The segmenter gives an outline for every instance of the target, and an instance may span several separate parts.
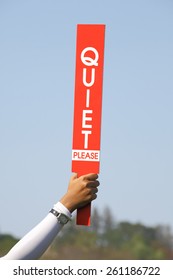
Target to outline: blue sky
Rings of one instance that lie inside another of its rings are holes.
[[[0,0],[0,200],[0,232],[8,232],[20,237],[24,234],[43,218],[55,202],[65,193],[71,173],[71,160],[74,84],[76,29],[76,25],[80,23],[101,23],[106,24],[105,58],[102,127],[100,187],[98,198],[93,204],[102,214],[105,206],[110,207],[117,221],[127,220],[153,226],[160,224],[173,226],[172,209],[173,187],[173,124],[173,83],[172,79],[173,67],[173,2],[169,0],[123,1],[111,0],[97,1],[55,1],[37,0],[24,1]]]

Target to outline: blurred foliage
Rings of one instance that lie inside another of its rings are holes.
[[[12,236],[8,234],[0,234],[0,256],[3,256],[4,255],[17,243],[18,239],[17,239]]]
[[[109,208],[107,206],[103,212],[99,214],[98,210],[94,208],[92,215],[91,227],[79,226],[75,225],[75,220],[64,227],[61,233],[56,238],[52,245],[45,253],[42,258],[45,259],[121,259],[128,259],[126,260],[135,259],[151,260],[168,259],[173,259],[173,236],[169,226],[163,226],[151,227],[145,226],[140,223],[120,222],[116,222]]]
[[[42,257],[42,259],[67,259],[72,260],[81,259],[91,259],[95,260],[108,259],[131,260],[135,259],[152,260],[167,259],[165,260],[173,259],[173,236],[170,227],[161,225],[160,226],[152,227],[145,226],[140,223],[120,222],[116,222],[110,210],[107,206],[103,212],[105,214],[99,213],[98,209],[93,209],[92,216],[91,225],[90,227],[80,226],[76,225],[75,220],[67,224],[54,240],[52,244],[47,250]],[[4,235],[0,234],[0,255],[4,255],[18,240],[9,235]]]

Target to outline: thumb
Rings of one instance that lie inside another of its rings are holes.
[[[78,178],[78,174],[76,173],[75,173],[71,176],[71,180],[74,180]]]

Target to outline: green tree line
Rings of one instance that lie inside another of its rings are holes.
[[[109,208],[105,208],[101,214],[95,207],[92,212],[91,227],[80,226],[76,225],[75,219],[66,225],[56,238],[52,244],[44,254],[41,259],[94,259],[98,260],[101,259],[115,259],[119,260],[142,259],[146,260],[148,259],[152,260],[163,259],[173,259],[173,236],[170,227],[161,225],[153,227],[146,226],[140,223],[132,223],[125,221],[117,222],[113,216]],[[4,255],[18,240],[10,235],[0,234],[0,256]]]
[[[67,225],[57,237],[50,248],[49,248],[42,258],[47,259],[97,259],[95,260],[103,259],[143,259],[145,260],[150,259],[154,260],[161,259],[173,259],[173,236],[170,227],[161,225],[160,226],[152,227],[146,226],[140,223],[131,223],[126,221],[116,222],[109,208],[105,208],[102,214],[96,209],[94,209],[92,214],[91,227],[79,226],[75,225],[75,220]]]

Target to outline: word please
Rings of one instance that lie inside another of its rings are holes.
[[[72,150],[72,160],[89,161],[99,161],[100,153],[100,151],[96,150]]]

